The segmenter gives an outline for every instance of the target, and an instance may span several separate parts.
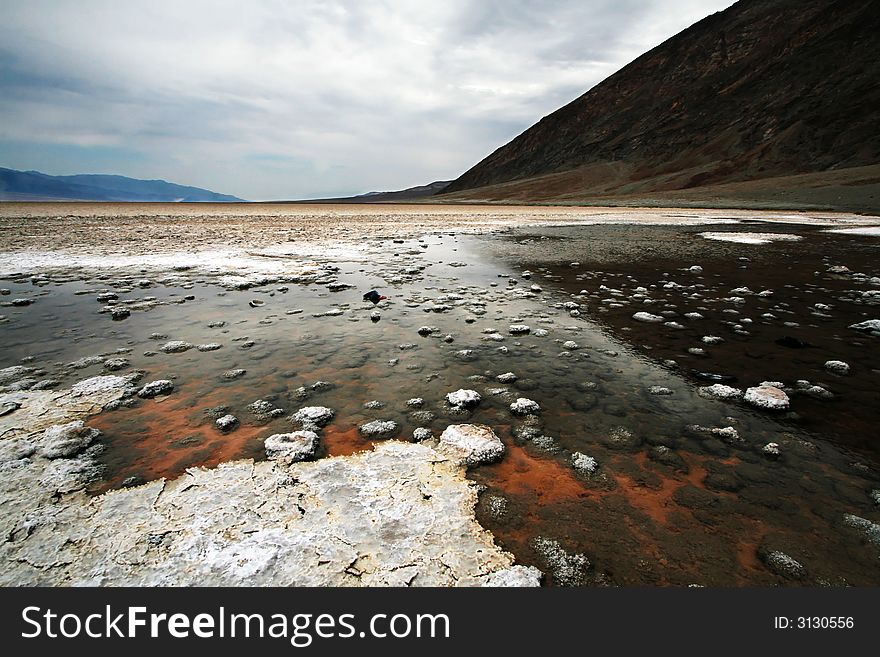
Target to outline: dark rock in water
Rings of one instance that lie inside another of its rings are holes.
[[[420,411],[415,411],[409,414],[409,418],[412,423],[416,425],[429,425],[437,418],[433,412],[425,410],[418,410]]]
[[[228,406],[219,406],[210,408],[204,410],[204,414],[212,418],[216,419],[226,415],[229,408]]]
[[[736,492],[742,488],[742,484],[736,477],[729,474],[721,473],[711,473],[703,480],[706,487],[717,491]]]
[[[642,442],[640,438],[635,435],[629,430],[624,427],[615,427],[602,439],[602,443],[610,449],[626,451],[633,451],[639,448]]]
[[[668,467],[681,472],[687,473],[689,469],[683,458],[676,452],[664,445],[659,445],[652,448],[648,454],[649,458]]]
[[[585,412],[589,411],[595,407],[598,401],[597,395],[586,393],[584,395],[572,398],[567,398],[566,401],[573,410],[580,412]]]
[[[785,336],[775,340],[775,344],[789,348],[797,348],[795,349],[812,347],[813,345],[807,342],[791,336]]]
[[[110,312],[112,320],[118,321],[123,320],[129,317],[131,313],[128,309],[122,308],[113,308]]]
[[[716,382],[733,382],[737,381],[737,377],[732,375],[728,375],[706,372],[701,372],[696,370],[692,370],[694,376],[701,380]]]
[[[371,302],[374,304],[378,304],[382,300],[388,298],[382,295],[381,295],[375,290],[371,290],[363,295],[363,300]]]
[[[693,509],[706,509],[714,507],[718,504],[719,500],[718,496],[710,492],[688,484],[677,489],[673,494],[674,501],[680,505]]]

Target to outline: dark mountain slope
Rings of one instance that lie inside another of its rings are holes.
[[[540,185],[515,186],[518,200],[659,192],[880,164],[880,3],[875,0],[742,0],[725,11],[709,16],[642,56],[566,106],[554,112],[473,167],[445,189],[443,195],[473,198],[497,197],[500,184],[570,171],[573,175],[551,176],[559,187],[551,194],[542,193]],[[496,186],[484,195],[475,188]],[[534,187],[534,195],[522,190]]]

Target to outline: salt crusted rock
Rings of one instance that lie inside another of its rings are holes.
[[[504,445],[491,429],[484,425],[460,424],[458,425],[451,425],[441,434],[437,448],[439,452],[467,466],[474,466],[495,461],[501,458],[505,451]]]

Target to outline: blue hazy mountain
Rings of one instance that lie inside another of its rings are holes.
[[[117,175],[87,174],[60,176],[53,176],[34,171],[19,171],[0,167],[0,200],[43,201],[64,200],[130,202],[240,202],[244,199],[195,187],[179,185],[161,180],[140,180]]]

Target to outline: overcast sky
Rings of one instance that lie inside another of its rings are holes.
[[[385,1],[203,0],[70,0],[0,0],[0,166],[55,174],[114,173],[141,178],[159,178],[252,199],[314,198],[401,188],[455,177],[547,114],[576,97],[642,53],[705,16],[730,6],[733,0],[389,0]]]

